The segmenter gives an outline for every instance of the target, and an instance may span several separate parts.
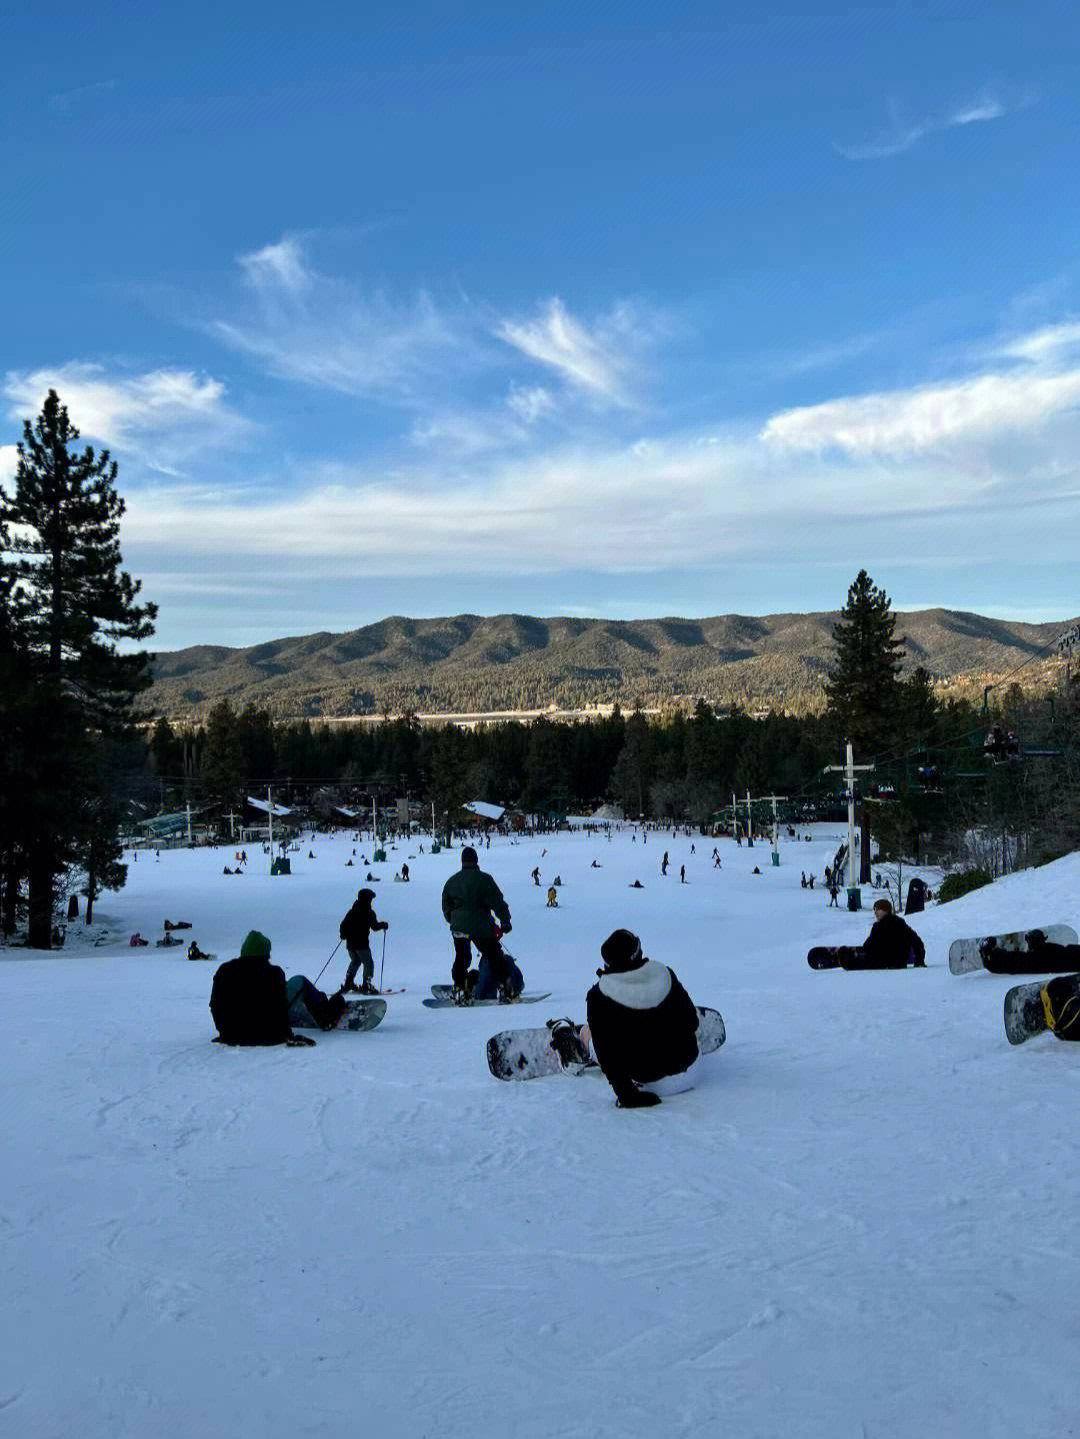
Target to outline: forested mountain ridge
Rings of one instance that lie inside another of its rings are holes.
[[[416,619],[394,616],[340,635],[327,632],[275,640],[247,648],[201,645],[156,656],[149,704],[172,719],[198,718],[223,697],[239,708],[250,702],[280,717],[340,716],[413,710],[463,713],[557,707],[576,708],[618,700],[624,709],[703,698],[715,705],[805,713],[823,709],[822,681],[832,654],[832,629],[840,613],[623,620],[507,615]],[[1047,683],[1054,667],[1057,637],[1075,621],[1028,624],[942,609],[897,614],[897,635],[905,637],[909,668],[922,664],[951,693],[972,694],[1023,664],[1025,685]]]

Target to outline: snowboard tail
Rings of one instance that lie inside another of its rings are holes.
[[[540,1027],[510,1030],[495,1034],[487,1041],[486,1054],[489,1069],[493,1076],[502,1080],[528,1080],[561,1073],[574,1076],[589,1073],[602,1073],[596,1063],[563,1065],[550,1043],[551,1031],[545,1026]],[[718,1010],[698,1006],[699,1025],[697,1035],[699,1055],[716,1051],[726,1040],[725,1024]]]
[[[1039,942],[1031,943],[1031,935],[1042,934],[1045,943],[1055,945],[1076,945],[1078,941],[1076,930],[1065,924],[1053,924],[1016,931],[955,940],[950,946],[948,961],[950,972],[955,975],[976,971],[987,967],[984,957],[986,948],[1018,956],[1014,968],[1006,968],[1007,960],[1003,960],[1000,953],[995,955],[992,967],[993,972],[1010,973],[1050,973],[1061,964],[1051,955],[1046,956],[1047,964],[1040,967],[1038,952]]]

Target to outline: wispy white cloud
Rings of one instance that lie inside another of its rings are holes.
[[[117,83],[115,79],[107,79],[49,95],[49,104],[52,109],[61,114],[68,114],[77,106],[99,98],[115,89]]]
[[[836,151],[847,160],[858,161],[886,158],[900,154],[910,149],[928,135],[954,128],[989,122],[1003,117],[1010,112],[1003,101],[991,95],[985,95],[967,103],[961,104],[942,114],[924,117],[914,121],[906,120],[895,102],[890,105],[890,121],[882,131],[866,140],[852,144],[833,144]]]
[[[296,294],[306,289],[312,282],[313,276],[306,264],[300,242],[295,236],[285,236],[278,243],[265,246],[259,250],[240,257],[239,262],[250,282],[257,288],[262,289],[268,286],[280,287],[289,293]]]
[[[967,437],[992,437],[1008,430],[1029,430],[1080,403],[1080,369],[1056,375],[985,375],[953,384],[847,398],[784,411],[770,418],[761,433],[762,441],[801,450],[824,450],[833,448],[858,454],[907,453]]]
[[[424,290],[403,301],[379,291],[367,293],[352,282],[320,273],[309,262],[301,238],[291,235],[238,259],[246,281],[249,303],[237,307],[234,317],[213,319],[206,328],[225,344],[258,360],[272,375],[347,394],[406,400],[420,392],[423,381],[445,368],[449,354],[466,363],[470,340],[455,316],[444,310]]]
[[[18,455],[16,445],[0,445],[0,484],[7,482],[14,476],[17,467]]]
[[[919,450],[966,441],[992,441],[1019,434],[1031,434],[1080,405],[1080,323],[1071,319],[1033,331],[997,340],[975,351],[976,357],[988,363],[982,371],[946,383],[839,398],[783,411],[769,418],[759,436],[765,444],[806,451],[842,450],[851,454],[906,455]]]
[[[56,389],[82,436],[99,441],[119,453],[137,454],[150,468],[173,472],[192,456],[215,447],[237,443],[250,429],[248,422],[228,406],[223,382],[185,370],[162,369],[135,375],[110,374],[98,363],[72,362],[31,372],[7,372],[1,391],[10,404],[9,417],[16,422],[36,416],[49,389]]]
[[[556,407],[555,398],[549,390],[542,386],[522,386],[512,382],[506,403],[513,413],[528,425],[533,425],[543,417],[552,413]]]
[[[571,315],[560,298],[555,297],[546,302],[534,318],[527,320],[502,319],[495,328],[497,336],[529,359],[555,372],[563,381],[594,396],[618,405],[629,405],[628,383],[638,330],[632,309],[624,304],[590,326]]]

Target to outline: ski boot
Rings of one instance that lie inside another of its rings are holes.
[[[372,996],[379,994],[379,990],[375,987],[373,982],[365,979],[361,984],[359,992],[363,995]]]
[[[578,1072],[590,1062],[589,1051],[580,1038],[578,1026],[568,1017],[546,1021],[550,1034],[550,1046],[558,1056],[560,1067],[571,1072]]]

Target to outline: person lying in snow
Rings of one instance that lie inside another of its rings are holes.
[[[245,937],[239,956],[222,964],[215,973],[209,1007],[218,1030],[217,1043],[241,1046],[310,1046],[315,1042],[310,1037],[293,1035],[289,1009],[298,1000],[322,1029],[333,1028],[346,1010],[346,1000],[339,994],[329,998],[301,975],[287,981],[282,968],[270,964],[271,942],[264,934],[253,930]]]
[[[1048,941],[1043,931],[1036,929],[1026,933],[1027,952],[1008,951],[999,947],[993,938],[984,940],[979,947],[980,957],[985,968],[991,973],[1006,974],[1044,974],[1055,970],[1080,969],[1080,945],[1061,944]]]
[[[638,936],[625,929],[617,929],[601,945],[602,968],[586,997],[587,1025],[578,1030],[569,1019],[553,1023],[551,1043],[565,1062],[587,1062],[590,1049],[613,1090],[619,1108],[647,1107],[660,1103],[661,1095],[677,1093],[692,1087],[698,1055],[696,1007],[671,968],[644,957]]]

